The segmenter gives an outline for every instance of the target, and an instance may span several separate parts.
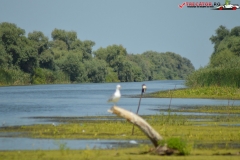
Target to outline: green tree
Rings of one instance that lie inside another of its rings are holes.
[[[141,69],[136,63],[131,61],[127,59],[127,57],[122,56],[118,56],[117,61],[117,67],[115,67],[116,72],[117,70],[118,75],[118,79],[122,82],[129,82],[138,81],[142,81],[143,73],[142,75]]]
[[[232,28],[230,32],[230,36],[240,36],[240,26],[235,26],[237,27]]]
[[[42,68],[53,69],[54,65],[54,59],[53,52],[49,49],[50,45],[48,39],[48,37],[44,36],[45,35],[41,32],[39,31],[35,31],[33,32],[28,34],[28,40],[29,38],[32,42],[34,48],[37,49],[38,53],[39,66]]]
[[[218,46],[223,39],[228,36],[230,32],[226,27],[221,25],[222,26],[218,26],[220,27],[215,31],[216,35],[212,35],[210,38],[211,41],[214,45],[214,54],[216,50],[217,50]]]
[[[165,61],[161,53],[156,52],[152,51],[147,51],[143,53],[143,56],[150,61],[152,66],[150,71],[151,75],[151,80],[155,80],[166,79],[165,75],[163,74],[166,73],[166,66]]]
[[[101,48],[94,52],[95,58],[106,61],[109,67],[113,68],[113,71],[117,73],[118,77],[119,80],[122,81],[130,80],[132,78],[126,78],[126,74],[129,74],[123,72],[127,70],[123,68],[125,68],[128,64],[123,62],[126,61],[127,52],[125,48],[121,45],[112,45],[105,48]]]
[[[5,22],[4,22],[0,24],[0,36],[1,42],[4,47],[5,50],[7,54],[11,55],[12,59],[12,61],[13,65],[17,64],[21,55],[21,49],[18,44],[22,37],[24,38],[25,31],[23,29],[19,28],[14,24]]]
[[[5,49],[5,52],[13,58],[11,58],[13,66],[19,66],[23,71],[31,73],[36,66],[38,65],[37,56],[37,51],[33,46],[30,40],[26,37],[25,36],[25,31],[14,24],[5,22],[4,22],[0,24],[0,36],[1,42]]]
[[[53,39],[53,41],[57,40],[61,40],[61,41],[65,42],[66,46],[67,44],[67,49],[70,50],[71,46],[71,45],[77,38],[77,33],[74,31],[67,31],[59,29],[56,29],[56,28],[52,31],[51,35]]]
[[[46,78],[44,73],[42,69],[40,68],[36,68],[34,71],[34,73],[32,79],[32,83],[35,84],[46,84]]]
[[[239,59],[240,57],[240,36],[236,37],[238,36],[232,36],[232,40],[229,44],[228,46],[230,50],[231,51],[237,56],[238,56]]]
[[[43,52],[49,49],[49,46],[48,37],[44,36],[44,34],[40,31],[33,31],[33,32],[28,34],[28,39],[30,39],[33,43],[33,45],[38,51],[39,56],[42,52]]]
[[[83,59],[87,59],[87,60],[91,59],[93,55],[92,54],[92,48],[95,44],[95,42],[89,40],[85,40],[84,42],[83,40],[83,45],[82,49],[83,55]]]
[[[156,52],[152,51],[148,51],[143,53],[143,55],[150,61],[153,67],[151,67],[151,71],[152,77],[153,80],[166,79],[182,79],[186,78],[187,75],[194,71],[194,68],[191,62],[187,59],[177,54],[171,52],[161,53]]]
[[[128,55],[129,59],[134,62],[140,67],[142,75],[142,80],[144,81],[153,80],[153,69],[154,65],[151,62],[151,61],[141,54],[130,54],[132,55]]]
[[[51,49],[55,49],[59,50],[68,51],[68,47],[66,43],[64,41],[60,40],[55,40],[50,42],[50,47]]]
[[[229,30],[222,26],[220,26],[216,31],[216,36],[213,36],[209,39],[215,44],[214,47],[214,51],[211,56],[210,58],[210,62],[207,66],[196,71],[189,75],[186,80],[186,84],[189,86],[209,86],[214,85],[223,86],[236,87],[240,87],[239,79],[240,75],[240,36],[239,38],[240,32],[240,28],[239,26],[235,27],[229,32]]]
[[[5,48],[1,43],[0,41],[0,68],[7,68],[11,66],[12,64],[12,59],[11,55],[7,54],[6,50],[5,52]]]
[[[82,41],[78,39],[77,40],[73,42],[70,49],[77,52],[81,52],[83,56],[83,60],[88,60],[92,59],[92,48],[95,44],[95,42],[89,40],[83,41]]]
[[[81,59],[79,59],[79,56],[75,54],[68,54],[62,62],[62,64],[60,64],[60,68],[70,76],[70,81],[75,82],[73,81],[80,82],[85,82],[87,79],[87,77],[84,64],[81,61]]]
[[[69,82],[69,80],[73,82],[113,82],[120,81],[124,82],[150,80],[183,78],[192,71],[193,66],[190,61],[174,53],[161,53],[150,51],[148,51],[140,55],[130,55],[122,45],[111,45],[104,48],[100,48],[93,52],[93,48],[95,42],[88,40],[82,41],[77,38],[77,33],[74,31],[67,31],[55,28],[51,34],[52,40],[49,41],[47,37],[40,31],[29,32],[27,38],[24,30],[11,23],[4,22],[0,24],[0,65],[2,74],[6,77],[11,77],[11,83],[16,83],[17,79],[21,79],[21,84],[30,82],[31,78],[33,83],[39,84],[46,83],[54,83]],[[225,49],[229,49],[235,56],[239,55],[239,39],[237,38],[232,38],[230,43],[226,45],[219,43]],[[238,27],[230,31],[236,37],[238,36]],[[24,78],[20,78],[21,74],[22,74]]]
[[[41,68],[52,69],[53,71],[54,67],[54,56],[52,51],[51,50],[47,50],[43,52],[39,55],[39,65]]]
[[[94,52],[94,54],[96,58],[105,60],[109,65],[109,66],[113,68],[117,67],[118,63],[118,57],[121,56],[126,56],[127,54],[127,52],[125,48],[121,45],[113,45],[109,46],[105,48],[101,48]]]
[[[88,81],[90,82],[97,83],[104,82],[106,81],[107,69],[107,63],[103,60],[96,59],[92,59],[92,60],[85,61],[85,65],[86,71],[88,77]]]
[[[107,71],[106,80],[105,82],[120,82],[118,78],[117,72],[114,72],[113,68],[109,67],[107,67]]]
[[[182,57],[178,54],[171,52],[165,52],[167,53],[163,54],[164,56],[165,62],[169,62],[167,63],[171,65],[167,67],[170,68],[171,71],[167,73],[171,73],[172,80],[173,79],[185,79],[187,75],[194,71],[195,70],[192,64],[189,60],[184,57]],[[167,79],[169,79],[168,77]]]
[[[21,69],[25,72],[32,73],[35,67],[36,68],[38,65],[38,57],[37,50],[33,47],[32,46],[32,45],[28,43],[24,46],[24,45],[25,44],[21,45],[25,47],[23,49],[21,55],[20,59],[19,57],[19,61],[18,63]]]
[[[128,61],[121,61],[121,63],[119,63],[118,74],[118,79],[122,82],[130,82],[134,81],[134,74],[132,70],[132,64]]]
[[[235,68],[237,64],[235,63],[233,63],[237,57],[234,54],[234,53],[229,50],[222,50],[222,51],[217,54],[216,54],[211,58],[210,63],[210,67],[225,67],[227,66]],[[240,64],[238,65],[239,67],[240,65]]]
[[[214,56],[216,54],[225,50],[229,50],[235,54],[236,56],[240,56],[240,36],[238,36],[232,35],[234,36],[229,36],[224,39],[221,41],[216,49],[215,53],[214,53],[210,56]]]

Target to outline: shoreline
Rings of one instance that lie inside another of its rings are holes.
[[[203,99],[222,99],[227,100],[225,99],[232,100],[240,100],[240,89],[236,88],[228,87],[224,87],[212,86],[210,87],[206,87],[188,88],[184,88],[168,90],[154,92],[152,93],[147,93],[142,96],[142,98],[176,98]],[[141,95],[138,95],[134,96],[129,96],[132,98],[139,98],[140,96]]]

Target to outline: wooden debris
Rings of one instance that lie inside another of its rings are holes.
[[[136,114],[126,110],[117,106],[113,106],[110,110],[107,110],[110,112],[126,119],[130,122],[132,123],[141,129],[144,133],[151,141],[155,147],[158,147],[159,143],[159,141],[163,139],[161,135],[152,128],[146,121]]]

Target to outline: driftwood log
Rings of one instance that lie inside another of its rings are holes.
[[[179,154],[179,151],[175,149],[169,148],[166,143],[164,146],[160,146],[159,143],[159,141],[163,140],[162,136],[157,132],[142,118],[136,114],[126,110],[117,106],[113,106],[112,108],[107,111],[114,114],[115,114],[123,118],[124,118],[135,125],[141,129],[144,133],[151,141],[155,147],[155,148],[150,150],[150,152],[155,154],[162,155],[170,155],[175,154],[173,153]]]
[[[126,110],[117,106],[113,106],[110,110],[108,110],[109,112],[117,115],[126,119],[130,122],[132,123],[141,129],[144,133],[151,141],[154,145],[156,147],[158,147],[159,143],[159,141],[163,139],[161,135],[152,128],[146,121],[136,114]]]

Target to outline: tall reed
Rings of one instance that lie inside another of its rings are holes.
[[[209,68],[205,67],[207,68],[202,68],[196,71],[187,77],[186,81],[186,85],[190,87],[199,87],[218,86],[236,87],[239,88],[240,86],[240,68],[232,68],[226,67],[228,68],[223,67]]]

